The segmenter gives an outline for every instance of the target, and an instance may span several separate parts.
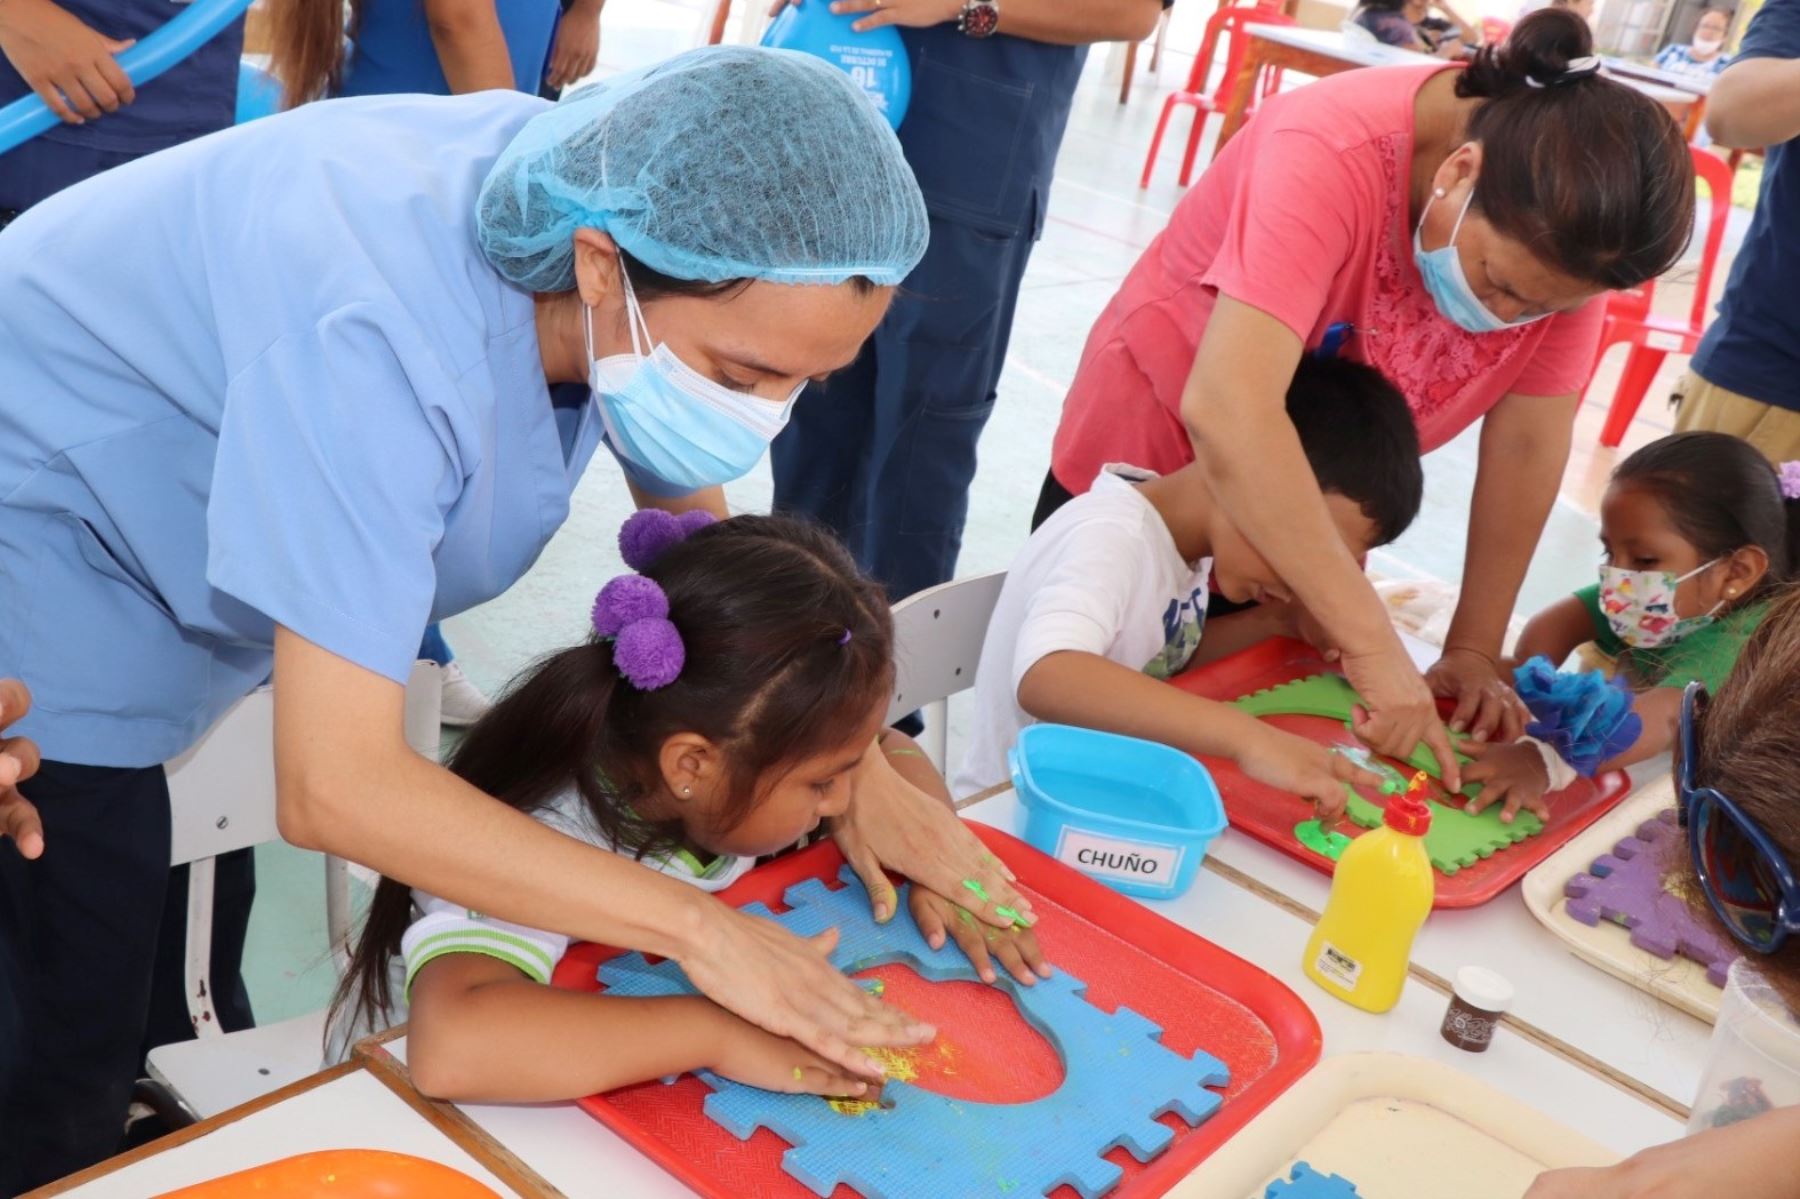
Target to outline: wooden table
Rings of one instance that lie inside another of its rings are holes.
[[[418,1095],[397,1073],[362,1060],[338,1066],[32,1192],[24,1199],[141,1199],[303,1153],[336,1149],[379,1149],[409,1154],[455,1168],[504,1195],[535,1199],[558,1199],[559,1193],[472,1125]]]
[[[1281,68],[1320,78],[1357,68],[1441,63],[1445,61],[1425,54],[1347,36],[1338,31],[1251,24],[1244,29],[1247,45],[1213,151],[1214,155],[1238,132],[1245,120],[1257,79],[1265,68]],[[1697,130],[1702,104],[1695,92],[1652,81],[1633,78],[1619,80],[1663,105],[1682,126],[1690,141]]]

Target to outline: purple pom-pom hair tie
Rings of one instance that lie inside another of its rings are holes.
[[[613,662],[628,682],[641,691],[657,690],[677,680],[685,664],[685,647],[677,627],[668,619],[669,607],[666,594],[657,582],[640,575],[623,575],[608,582],[595,599],[591,617],[594,629],[601,637],[613,639]]]
[[[1781,492],[1786,500],[1800,500],[1800,460],[1791,460],[1780,464],[1779,472]]]
[[[717,520],[712,514],[703,510],[690,510],[678,516],[658,509],[644,509],[635,513],[624,522],[619,533],[619,547],[625,563],[634,571],[644,572],[670,548]]]
[[[848,645],[852,639],[852,630],[846,626],[838,639],[837,643],[840,647]]]

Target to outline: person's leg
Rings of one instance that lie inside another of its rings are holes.
[[[928,252],[875,336],[883,368],[876,385],[876,417],[868,475],[868,530],[863,563],[896,600],[952,578],[958,557],[980,433],[992,411],[1020,285],[1032,244],[1028,236],[1002,237],[933,218]]]
[[[852,366],[831,375],[824,384],[809,385],[795,406],[789,424],[770,447],[774,486],[773,508],[777,511],[804,513],[831,528],[857,556],[866,522],[867,466],[878,364],[876,339],[871,337]]]
[[[454,654],[444,638],[439,623],[433,622],[427,626],[424,632],[418,656],[422,660],[432,661],[441,667],[447,667],[454,659]]]
[[[1056,478],[1053,471],[1046,471],[1044,482],[1041,486],[1038,501],[1031,520],[1031,531],[1035,532],[1045,521],[1074,497]]]
[[[44,824],[45,854],[26,863],[9,843],[0,846],[0,882],[8,912],[0,931],[9,943],[4,953],[19,970],[7,985],[20,999],[24,1045],[0,1103],[0,1193],[13,1194],[93,1164],[118,1150],[137,1070],[149,999],[156,940],[169,871],[170,827],[168,788],[162,768],[118,769],[47,762],[20,790],[37,806]]]
[[[1690,369],[1676,390],[1676,431],[1704,430],[1726,433],[1746,440],[1777,465],[1800,458],[1800,412],[1769,405],[1717,386]]]

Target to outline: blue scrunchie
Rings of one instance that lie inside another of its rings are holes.
[[[1621,678],[1608,678],[1599,671],[1559,673],[1547,657],[1540,654],[1519,665],[1515,671],[1515,688],[1534,718],[1526,733],[1552,746],[1582,777],[1593,777],[1600,765],[1634,744],[1642,731],[1642,718],[1632,710],[1633,696]]]

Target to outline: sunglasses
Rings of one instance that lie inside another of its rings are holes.
[[[1693,864],[1710,908],[1736,941],[1758,954],[1772,954],[1794,933],[1800,931],[1800,883],[1790,862],[1766,832],[1727,797],[1712,787],[1695,787],[1696,718],[1707,696],[1703,684],[1690,683],[1683,694],[1679,733],[1680,755],[1677,777],[1678,821],[1687,832]]]

